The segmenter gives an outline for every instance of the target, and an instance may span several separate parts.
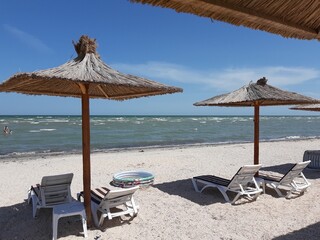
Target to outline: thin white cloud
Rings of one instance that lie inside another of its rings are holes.
[[[50,48],[43,42],[39,39],[32,35],[17,28],[7,24],[3,24],[4,29],[7,31],[23,43],[36,50],[40,52],[52,53],[53,52],[51,48]]]
[[[320,77],[320,71],[313,68],[297,67],[285,67],[279,66],[271,67],[249,68],[228,68],[216,70],[210,70],[204,71],[188,68],[180,65],[161,62],[148,62],[144,64],[113,64],[113,67],[124,72],[148,77],[152,79],[163,79],[178,82],[192,84],[200,84],[224,90],[231,90],[249,83],[251,81],[255,82],[257,80],[262,77],[268,77],[270,85],[279,86],[283,86],[296,85]]]

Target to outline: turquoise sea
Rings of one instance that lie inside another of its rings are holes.
[[[253,116],[247,116],[91,116],[91,152],[100,151],[120,150],[126,148],[139,148],[194,144],[215,144],[249,142],[253,142]],[[0,116],[0,127],[8,126],[12,131],[10,135],[0,134],[0,159],[9,156],[22,156],[42,153],[47,154],[81,152],[82,144],[81,116]],[[315,138],[320,138],[320,116],[260,116],[260,141],[289,140]]]

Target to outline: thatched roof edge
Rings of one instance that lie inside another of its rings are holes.
[[[309,105],[305,105],[295,106],[289,109],[293,110],[297,110],[312,111],[320,111],[320,104],[307,104]]]
[[[253,29],[257,29],[280,35],[287,38],[307,39],[308,40],[320,38],[319,31],[320,22],[319,17],[320,10],[318,1],[306,0],[302,1],[266,0],[253,0],[249,1],[241,0],[228,0],[226,1],[220,0],[137,0],[130,0],[131,2],[136,3],[149,4],[155,6],[166,8],[170,8],[180,13],[188,13],[203,17],[206,17],[239,26],[245,26]]]

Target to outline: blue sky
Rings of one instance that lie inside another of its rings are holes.
[[[286,90],[300,93],[315,98],[320,98],[320,76],[319,63],[320,43],[315,41],[288,39],[262,31],[257,31],[187,14],[177,13],[172,10],[131,3],[127,0],[89,1],[78,0],[64,1],[60,0],[43,2],[39,0],[30,1],[2,0],[0,11],[0,37],[1,48],[0,67],[0,83],[18,72],[27,72],[55,67],[68,61],[76,56],[71,40],[77,41],[81,35],[85,34],[97,39],[99,53],[104,62],[120,71],[144,77],[166,84],[180,87],[184,89],[183,93],[143,98],[124,101],[90,100],[90,114],[109,115],[167,114],[202,115],[244,115],[253,113],[252,108],[196,107],[192,103],[220,94],[235,90],[264,76],[268,79],[269,84]],[[0,93],[0,114],[65,114],[76,115],[81,114],[81,100],[76,98],[37,96],[9,93]],[[316,114],[312,113],[288,110],[287,107],[263,107],[260,113],[269,115],[290,114]]]

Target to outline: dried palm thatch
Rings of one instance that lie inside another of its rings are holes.
[[[299,110],[312,111],[320,111],[320,104],[310,104],[306,105],[304,105],[296,106],[289,109],[295,110]]]
[[[258,105],[263,106],[286,105],[304,104],[320,102],[319,100],[308,97],[297,93],[286,91],[280,89],[267,84],[267,78],[262,78],[256,82],[258,83],[251,83],[235,91],[225,94],[214,97],[194,104],[196,106],[229,106],[233,107],[250,106]]]
[[[132,2],[137,2],[174,9],[179,12],[189,13],[233,24],[238,26],[242,25],[253,29],[257,29],[280,35],[287,38],[309,39],[320,39],[319,31],[320,29],[320,1],[316,0],[257,0],[171,0],[129,0]]]
[[[320,100],[315,99],[308,97],[292,92],[284,91],[280,89],[274,87],[267,84],[267,79],[264,77],[257,81],[257,83],[251,83],[233,92],[217,96],[194,104],[196,106],[221,106],[238,107],[243,106],[245,107],[250,106],[254,106],[254,164],[259,164],[259,124],[260,106],[285,105],[319,103]]]
[[[76,58],[60,66],[54,68],[28,73],[19,73],[13,76],[0,85],[0,91],[5,92],[15,92],[27,94],[81,97],[82,93],[79,84],[89,84],[88,95],[92,98],[104,98],[118,100],[122,100],[144,96],[159,95],[169,93],[182,92],[182,88],[171,87],[143,78],[118,72],[110,67],[101,60],[96,50],[97,45],[95,39],[91,39],[87,36],[81,36],[79,42],[73,44],[78,55]]]

